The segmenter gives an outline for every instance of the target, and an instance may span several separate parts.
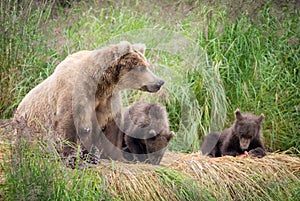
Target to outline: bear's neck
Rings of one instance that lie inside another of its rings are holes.
[[[104,97],[108,97],[112,95],[114,92],[118,92],[119,91],[117,87],[117,85],[120,79],[120,70],[121,66],[119,65],[112,65],[106,69],[102,74],[102,75],[99,80],[96,92],[96,98]]]
[[[118,93],[120,90],[118,84],[123,75],[130,71],[132,67],[131,62],[130,64],[131,59],[126,57],[128,57],[128,55],[126,55],[120,58],[120,59],[113,62],[111,64],[108,68],[105,69],[103,73],[102,72],[99,79],[98,77],[98,84],[96,92],[96,98],[107,97],[109,97],[113,95],[113,93]]]
[[[113,94],[114,93],[120,91],[118,84],[118,83],[123,75],[127,73],[135,66],[140,65],[134,60],[134,55],[130,54],[126,54],[119,59],[111,63],[109,67],[105,69],[103,73],[99,73],[101,74],[99,76],[94,77],[99,80],[96,93],[96,97],[101,97],[105,96],[106,97]]]

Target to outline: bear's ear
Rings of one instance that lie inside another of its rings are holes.
[[[242,118],[243,118],[241,113],[239,109],[237,108],[235,112],[236,118],[238,120],[242,120]]]
[[[257,120],[259,124],[260,123],[263,121],[264,117],[264,115],[262,113]]]
[[[137,51],[143,54],[144,56],[146,48],[145,44],[133,44],[132,47],[134,51]]]
[[[123,55],[127,54],[132,51],[131,48],[131,44],[129,42],[125,41],[121,41],[119,45],[118,44],[118,48],[117,52],[119,57],[123,56]]]

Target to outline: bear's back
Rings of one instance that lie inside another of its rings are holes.
[[[66,72],[67,71],[80,70],[77,68],[81,67],[84,67],[84,65],[87,61],[88,63],[88,59],[91,55],[93,51],[86,50],[82,50],[82,51],[77,52],[67,56],[59,65],[55,68],[54,73]]]
[[[82,62],[87,60],[92,51],[84,50],[70,55],[57,66],[52,74],[47,78],[28,92],[19,105],[15,113],[14,118],[17,119],[22,117],[26,119],[31,127],[35,127],[38,131],[40,129],[36,127],[34,122],[38,121],[42,123],[44,127],[49,128],[53,128],[53,121],[55,120],[55,116],[57,112],[57,105],[59,101],[59,97],[63,98],[68,96],[67,94],[72,92],[72,87],[76,77],[77,72],[83,65],[79,65],[80,63],[85,64]],[[62,93],[65,96],[61,96]]]

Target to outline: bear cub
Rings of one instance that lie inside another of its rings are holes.
[[[265,116],[262,114],[258,117],[250,113],[241,113],[238,108],[235,112],[236,119],[233,125],[221,132],[215,132],[209,133],[204,139],[201,148],[202,154],[211,157],[220,157],[226,155],[233,156],[237,156],[243,154],[247,154],[252,156],[261,157],[265,156],[266,152],[262,140],[261,124]]]
[[[102,158],[125,161],[131,161],[136,162],[136,161],[148,163],[155,165],[159,164],[164,154],[171,139],[175,135],[173,131],[170,131],[167,111],[166,111],[165,107],[158,103],[138,102],[128,108],[122,115],[121,121],[117,119],[109,121],[105,126],[104,131],[106,139],[105,144],[107,145],[106,148],[108,154],[100,156]],[[122,152],[122,158],[115,152]]]
[[[137,161],[149,163],[155,165],[159,164],[167,148],[169,142],[174,135],[174,132],[169,130],[169,123],[166,109],[161,105],[157,103],[138,102],[133,105],[125,112],[124,117],[124,126],[122,130],[124,138],[123,144],[124,158],[129,161]]]

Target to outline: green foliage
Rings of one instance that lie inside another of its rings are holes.
[[[101,6],[95,2],[71,2],[71,7],[60,7],[55,1],[15,1],[9,0],[0,2],[0,81],[0,118],[10,118],[22,98],[35,86],[50,75],[57,64],[69,54],[84,49],[94,49],[118,37],[126,33],[147,28],[158,30],[166,29],[180,33],[191,41],[192,47],[187,52],[174,54],[170,52],[155,50],[155,41],[147,42],[147,46],[154,49],[147,52],[147,57],[160,68],[153,70],[167,81],[162,94],[150,96],[140,92],[124,91],[124,106],[129,105],[136,101],[142,100],[159,101],[167,107],[172,130],[176,131],[176,136],[171,142],[169,149],[180,151],[195,151],[199,149],[201,137],[211,130],[223,129],[224,125],[229,127],[234,119],[233,111],[237,108],[257,114],[264,113],[266,117],[263,128],[266,145],[269,151],[286,150],[293,146],[300,149],[299,132],[300,122],[299,107],[300,97],[299,88],[300,84],[299,41],[300,37],[299,10],[290,10],[287,6],[278,14],[272,4],[255,5],[255,11],[244,12],[234,3],[233,11],[224,5],[203,4],[199,2],[179,0],[174,7],[166,3],[153,5],[151,1],[127,1],[121,2],[101,1]],[[129,194],[137,184],[141,186],[141,191],[149,191],[150,196],[157,197],[163,200],[166,195],[157,193],[168,189],[177,200],[215,200],[219,196],[230,199],[234,192],[238,198],[249,200],[296,200],[299,196],[299,184],[269,180],[270,175],[258,175],[245,183],[257,181],[257,189],[252,190],[239,182],[235,182],[231,190],[222,185],[222,196],[216,190],[216,183],[211,183],[209,187],[177,170],[158,167],[152,172],[146,174],[139,180],[132,180],[134,170],[119,172],[112,163],[107,177],[104,170],[78,169],[72,170],[65,168],[60,159],[40,151],[40,147],[29,147],[25,144],[12,150],[13,154],[0,166],[4,169],[5,183],[1,185],[1,196],[4,195],[6,200],[121,200],[133,197],[143,199],[144,194],[137,195]],[[192,167],[199,175],[203,174],[201,163]],[[114,176],[118,179],[115,183],[108,179]],[[242,9],[251,9],[248,2]],[[231,14],[238,10],[238,15]]]
[[[278,7],[271,1],[267,4],[248,1],[230,1],[226,4],[209,1],[177,1],[173,4],[163,1],[102,1],[98,3],[94,1],[66,1],[70,7],[62,7],[55,1],[19,1],[7,0],[0,3],[0,118],[11,118],[18,104],[29,91],[52,73],[56,65],[64,59],[67,55],[83,49],[92,49],[115,42],[126,33],[149,28],[155,31],[151,33],[143,33],[149,39],[151,35],[163,30],[179,33],[191,44],[185,52],[169,52],[156,49],[158,41],[147,41],[147,58],[158,67],[153,70],[167,81],[161,93],[150,96],[140,92],[124,91],[123,98],[125,107],[139,100],[159,101],[167,107],[172,130],[176,131],[176,135],[168,149],[187,152],[199,150],[201,138],[211,130],[220,130],[232,124],[234,118],[233,111],[237,108],[257,114],[265,113],[263,131],[266,145],[269,151],[284,150],[294,147],[300,150],[300,104],[300,61],[300,41],[299,9],[287,6]],[[120,200],[135,197],[142,199],[143,195],[126,195],[129,190],[133,191],[137,183],[143,187],[142,191],[152,189],[151,196],[163,199],[159,194],[161,186],[179,200],[213,200],[217,197],[216,183],[211,183],[210,189],[180,171],[159,167],[143,176],[141,180],[130,180],[128,175],[133,176],[134,170],[118,172],[112,162],[108,176],[104,177],[104,170],[96,171],[89,169],[66,169],[59,159],[40,151],[40,147],[30,148],[26,145],[12,149],[13,153],[1,167],[4,171],[5,183],[1,185],[1,194],[8,200]],[[295,200],[300,196],[299,184],[278,182],[282,179],[269,181],[270,175],[259,175],[246,182],[256,181],[259,188],[252,191],[235,181],[233,189],[241,199],[250,200]],[[232,198],[226,185],[219,188],[224,192],[223,197]],[[200,163],[192,166],[194,171],[199,170],[198,176],[204,173]],[[109,178],[114,176],[119,179],[114,183]],[[230,173],[228,173],[229,182],[233,182]],[[123,194],[112,194],[112,192],[122,192]],[[211,167],[220,168],[216,165]]]
[[[49,158],[44,158],[40,150],[34,149],[30,149],[28,145],[24,144],[12,151],[14,152],[11,156],[9,164],[4,163],[5,171],[6,185],[4,185],[5,193],[7,200],[45,200],[49,198],[53,189],[53,179],[55,176],[55,170],[57,165]]]
[[[1,87],[0,92],[1,96],[0,103],[0,114],[2,118],[7,118],[11,116],[14,109],[15,109],[19,102],[29,90],[50,75],[51,71],[48,62],[53,62],[54,50],[48,47],[47,40],[44,38],[43,31],[45,23],[49,20],[53,3],[49,2],[44,4],[36,5],[36,2],[32,0],[28,2],[8,1],[1,1],[0,6],[0,31],[1,35],[0,40],[0,66],[1,70],[0,73]]]
[[[95,200],[93,199],[102,200],[106,200],[110,198],[109,194],[105,189],[104,180],[101,180],[101,176],[95,178],[95,174],[92,175],[87,169],[82,170],[78,169],[72,170],[65,167],[62,161],[57,157],[53,156],[53,154],[45,153],[44,149],[47,145],[41,143],[34,145],[28,143],[28,141],[23,141],[18,144],[18,146],[12,146],[12,153],[1,166],[4,170],[5,176],[5,184],[2,184],[1,194],[5,195],[6,200]],[[87,189],[94,189],[92,190],[85,190]],[[45,147],[42,150],[41,147]]]
[[[61,7],[54,1],[41,2],[32,0],[28,2],[8,1],[0,2],[0,30],[1,34],[0,43],[1,88],[0,111],[1,118],[10,118],[22,98],[35,86],[50,75],[57,64],[69,54],[84,49],[93,49],[116,40],[125,33],[148,28],[155,30],[167,30],[180,33],[191,41],[192,47],[184,53],[171,54],[167,52],[154,50],[147,53],[147,57],[166,71],[154,70],[167,81],[164,94],[155,97],[136,92],[124,92],[125,106],[139,100],[159,101],[166,105],[170,116],[171,127],[177,134],[170,146],[170,150],[195,151],[199,149],[201,138],[211,130],[220,130],[233,123],[233,111],[237,108],[257,114],[264,113],[266,117],[264,121],[264,134],[267,147],[270,151],[285,150],[293,146],[299,149],[299,126],[300,118],[299,113],[300,87],[299,68],[299,11],[286,6],[283,11],[278,13],[274,4],[259,4],[252,8],[258,13],[254,16],[249,2],[241,7],[245,13],[240,10],[234,15],[240,4],[216,4],[185,1],[179,1],[173,5],[163,2],[154,5],[153,2],[144,1],[102,2],[99,6],[98,2],[71,2],[69,7]],[[145,45],[155,49],[156,41],[150,41]],[[166,8],[170,12],[163,12]],[[176,75],[172,76],[173,71]]]
[[[299,109],[299,103],[300,97],[299,92],[300,80],[299,71],[300,67],[299,58],[299,29],[296,20],[300,13],[295,13],[295,17],[285,16],[281,19],[271,14],[270,8],[267,6],[259,12],[258,18],[254,21],[244,16],[242,16],[233,23],[222,23],[222,32],[218,34],[216,30],[219,25],[218,17],[213,16],[208,28],[211,30],[210,41],[202,41],[212,59],[221,63],[220,68],[220,72],[228,101],[230,106],[229,110],[231,115],[235,109],[239,108],[243,111],[250,111],[257,114],[264,113],[266,117],[264,121],[264,134],[269,150],[275,150],[280,149],[285,150],[291,147],[299,147],[299,124],[300,120]]]
[[[214,160],[194,154],[186,155],[175,163],[171,164],[167,167],[139,163],[135,164],[129,164],[113,161],[104,161],[96,167],[70,169],[65,167],[64,161],[52,154],[44,152],[48,146],[40,142],[34,145],[23,140],[11,148],[12,154],[0,164],[4,174],[5,180],[0,186],[0,192],[5,200],[218,200],[222,199],[229,200],[294,200],[298,198],[300,188],[297,166],[300,162],[298,157],[281,154],[273,154],[262,159],[225,157]]]

